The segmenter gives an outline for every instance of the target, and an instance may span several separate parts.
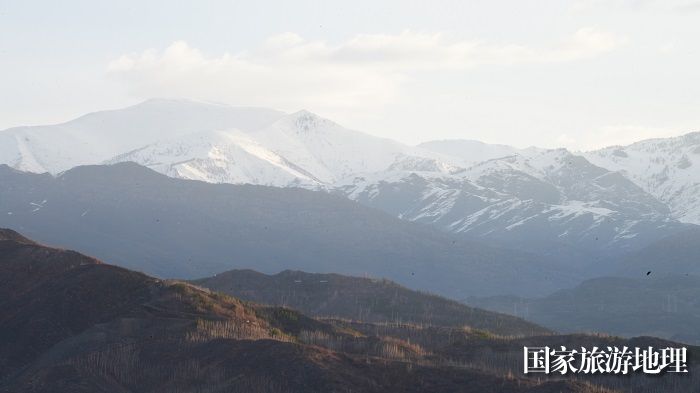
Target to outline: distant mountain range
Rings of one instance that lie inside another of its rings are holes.
[[[544,297],[528,298],[513,296],[476,297],[465,299],[466,304],[521,317],[555,330],[565,332],[595,331],[625,336],[647,335],[666,338],[696,344],[700,343],[700,333],[696,327],[700,324],[700,268],[700,229],[694,226],[689,229],[672,235],[652,243],[640,250],[610,261],[605,276],[587,280],[574,287],[560,290]]]
[[[604,277],[588,280],[573,288],[558,291],[543,298],[523,298],[507,296],[468,299],[467,304],[521,317],[561,332],[600,332],[629,337],[642,335],[660,337],[693,344],[700,344],[700,333],[697,328],[700,324],[700,275],[664,275],[659,277],[652,271],[648,277],[640,278]]]
[[[133,161],[172,177],[224,183],[306,188],[339,194],[403,219],[429,224],[446,231],[502,247],[529,251],[568,260],[571,266],[591,265],[602,270],[607,259],[637,250],[688,227],[683,223],[700,223],[700,198],[696,198],[700,181],[700,133],[578,154],[561,149],[521,149],[472,141],[433,141],[414,147],[350,130],[306,111],[289,114],[258,108],[240,108],[181,100],[154,99],[126,109],[93,113],[63,124],[51,126],[23,127],[0,131],[0,162],[22,171],[59,173],[78,165]]]
[[[245,185],[217,184],[171,178],[134,163],[122,163],[109,166],[87,166],[74,168],[57,176],[22,172],[0,165],[0,225],[17,229],[47,244],[77,249],[119,265],[165,278],[199,278],[232,269],[249,268],[272,274],[287,269],[389,278],[409,287],[460,298],[472,295],[492,295],[501,294],[540,295],[576,284],[580,280],[576,269],[561,266],[556,259],[489,246],[423,225],[402,220],[339,196],[300,189]]]
[[[362,203],[391,213],[405,219],[434,225],[445,230],[507,247],[532,251],[552,251],[556,255],[566,255],[574,261],[580,255],[591,262],[603,255],[614,256],[640,248],[654,241],[683,229],[685,225],[672,219],[668,207],[619,174],[593,165],[584,158],[562,149],[538,152],[531,155],[516,155],[485,161],[453,174],[413,171],[388,172],[366,177],[357,177],[349,184],[339,188],[349,197]]]
[[[113,266],[75,252],[44,247],[11,230],[0,229],[0,368],[0,392],[27,393],[149,392],[272,393],[339,392],[377,393],[390,391],[400,393],[436,392],[495,393],[605,393],[644,391],[675,393],[692,393],[700,386],[695,360],[700,349],[689,346],[690,374],[652,378],[636,375],[614,378],[580,375],[554,378],[530,377],[521,374],[523,346],[615,346],[664,348],[678,344],[654,338],[624,339],[591,335],[559,335],[503,337],[484,330],[410,324],[376,324],[360,321],[313,319],[292,309],[254,304],[177,281],[165,281]]]

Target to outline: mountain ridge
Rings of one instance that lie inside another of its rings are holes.
[[[37,127],[22,131],[0,132],[0,162],[25,170],[42,172],[51,163],[54,175],[78,163],[98,164],[134,161],[172,177],[205,181],[213,183],[256,184],[280,187],[298,187],[340,195],[406,220],[432,225],[442,230],[501,247],[553,255],[559,251],[575,255],[579,266],[595,264],[634,251],[685,228],[700,215],[700,180],[688,175],[697,172],[695,138],[692,133],[672,143],[665,140],[641,143],[660,145],[635,160],[672,154],[675,166],[657,165],[650,170],[632,171],[615,148],[595,153],[572,153],[564,149],[515,148],[472,141],[427,142],[416,147],[350,130],[305,110],[289,114],[257,108],[239,108],[186,101],[152,100],[126,109],[95,113],[55,127]],[[120,138],[132,138],[126,150]]]
[[[628,178],[649,193],[668,205],[676,219],[687,223],[700,224],[700,202],[696,197],[700,191],[700,136],[700,132],[693,132],[681,136],[670,138],[659,138],[641,141],[625,146],[616,146],[585,153],[586,158],[599,165],[622,173]]]
[[[548,330],[497,314],[490,314],[438,296],[411,290],[388,280],[356,277],[336,274],[309,273],[296,270],[285,270],[272,276],[251,270],[233,270],[219,273],[214,276],[190,281],[196,285],[201,286],[239,298],[257,303],[294,308],[314,317],[339,318],[369,322],[384,323],[388,322],[456,327],[466,327],[487,330],[496,334],[511,336],[549,334]]]
[[[134,163],[123,163],[110,166],[77,167],[57,177],[18,172],[0,165],[0,225],[15,227],[46,243],[80,249],[123,266],[163,277],[196,278],[235,268],[252,268],[269,273],[291,268],[321,272],[365,274],[390,278],[411,287],[462,297],[470,293],[500,293],[504,290],[527,293],[540,293],[573,284],[575,276],[570,270],[558,267],[554,260],[530,254],[483,245],[478,242],[459,238],[427,226],[405,221],[338,196],[295,188],[283,188],[249,185],[216,184],[171,178]],[[535,285],[544,272],[557,280]]]

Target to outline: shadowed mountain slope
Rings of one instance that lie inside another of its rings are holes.
[[[575,284],[578,278],[554,261],[532,255],[486,246],[477,242],[465,240],[426,226],[401,220],[338,196],[298,189],[243,185],[215,184],[170,178],[132,163],[109,166],[78,167],[56,177],[19,172],[0,165],[0,225],[17,228],[32,237],[48,244],[78,249],[125,267],[162,277],[197,278],[236,268],[251,268],[268,274],[286,269],[386,277],[413,288],[427,290],[457,298],[473,295],[508,294],[538,295]],[[552,279],[543,281],[542,275]]]
[[[653,276],[680,275],[700,275],[700,227],[694,227],[687,230],[673,234],[649,245],[642,249],[620,260],[612,266],[612,271],[617,274],[625,276],[638,278],[646,276],[647,272],[652,272]]]
[[[700,333],[697,327],[700,323],[700,277],[691,275],[659,275],[652,272],[647,276],[636,278],[606,277],[588,280],[573,288],[559,291],[543,298],[522,298],[507,296],[484,298],[472,298],[467,301],[471,305],[518,316],[562,332],[602,332],[629,337],[643,335],[660,337],[700,345]]]

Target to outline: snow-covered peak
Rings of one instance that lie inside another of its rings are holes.
[[[128,153],[116,154],[104,162],[134,161],[171,176],[215,182],[244,183],[283,186],[293,185],[315,188],[322,188],[331,186],[340,179],[355,175],[391,170],[453,172],[459,169],[437,159],[438,154],[345,128],[334,122],[307,111],[300,111],[292,114],[281,116],[266,127],[255,130],[231,131],[199,131],[183,134],[178,133],[132,149]],[[153,100],[140,105],[151,110],[156,107],[165,112],[184,103],[168,100]],[[201,105],[185,101],[184,105]],[[207,111],[212,108],[204,104]]]
[[[476,179],[487,174],[491,174],[506,171],[519,171],[537,178],[544,178],[566,166],[572,164],[575,158],[567,149],[556,149],[546,150],[542,149],[537,151],[530,151],[525,154],[516,153],[509,155],[479,162],[469,167],[465,173],[466,176],[472,179]]]
[[[670,138],[659,138],[642,141],[626,146],[615,146],[584,153],[587,158],[596,165],[619,172],[662,201],[669,205],[674,217],[684,222],[700,224],[700,192],[700,132],[694,132],[682,136]]]
[[[298,132],[311,132],[333,127],[339,127],[337,124],[331,121],[306,110],[301,110],[290,115],[281,121],[286,122],[291,126],[291,128]]]
[[[280,129],[296,134],[302,134],[318,132],[322,132],[327,129],[334,128],[341,128],[339,125],[330,120],[306,110],[302,110],[282,116],[267,126]],[[261,131],[262,129],[252,130],[253,131]]]
[[[386,170],[389,172],[399,171],[408,172],[425,172],[445,174],[456,174],[464,171],[464,168],[440,160],[436,158],[432,158],[416,156],[404,155],[397,157],[396,161],[389,166]]]
[[[253,184],[284,187],[289,186],[317,186],[322,183],[311,174],[298,167],[291,162],[261,145],[246,134],[236,130],[230,131],[213,131],[197,133],[158,142],[116,157],[106,162],[109,164],[119,162],[135,162],[170,176],[214,183]]]
[[[368,173],[386,170],[401,156],[425,156],[431,153],[387,139],[377,137],[342,127],[336,123],[306,111],[300,111],[284,117],[266,128],[251,134],[258,142],[310,172],[327,184],[331,184],[341,179],[360,173]]]
[[[113,157],[158,141],[199,132],[236,128],[247,131],[263,128],[285,115],[281,112],[260,108],[245,108],[183,100],[154,99],[122,109],[94,112],[62,124],[41,126],[18,127],[0,131],[0,163],[35,172],[59,173],[75,166],[100,163]]]
[[[691,147],[700,145],[700,132],[697,131],[674,137],[666,138],[655,138],[638,141],[626,146],[617,145],[608,147],[591,152],[607,151],[612,150],[629,150],[644,151],[650,153],[661,151],[671,151],[684,148],[685,147]]]

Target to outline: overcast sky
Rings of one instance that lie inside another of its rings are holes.
[[[264,106],[289,111],[306,109],[355,129],[413,144],[432,139],[466,138],[519,146],[568,147],[575,150],[627,143],[644,138],[677,135],[700,129],[700,1],[689,0],[411,1],[260,1],[67,1],[0,0],[0,130],[11,126],[62,122],[90,111],[122,107],[153,97],[189,98],[247,106]]]

